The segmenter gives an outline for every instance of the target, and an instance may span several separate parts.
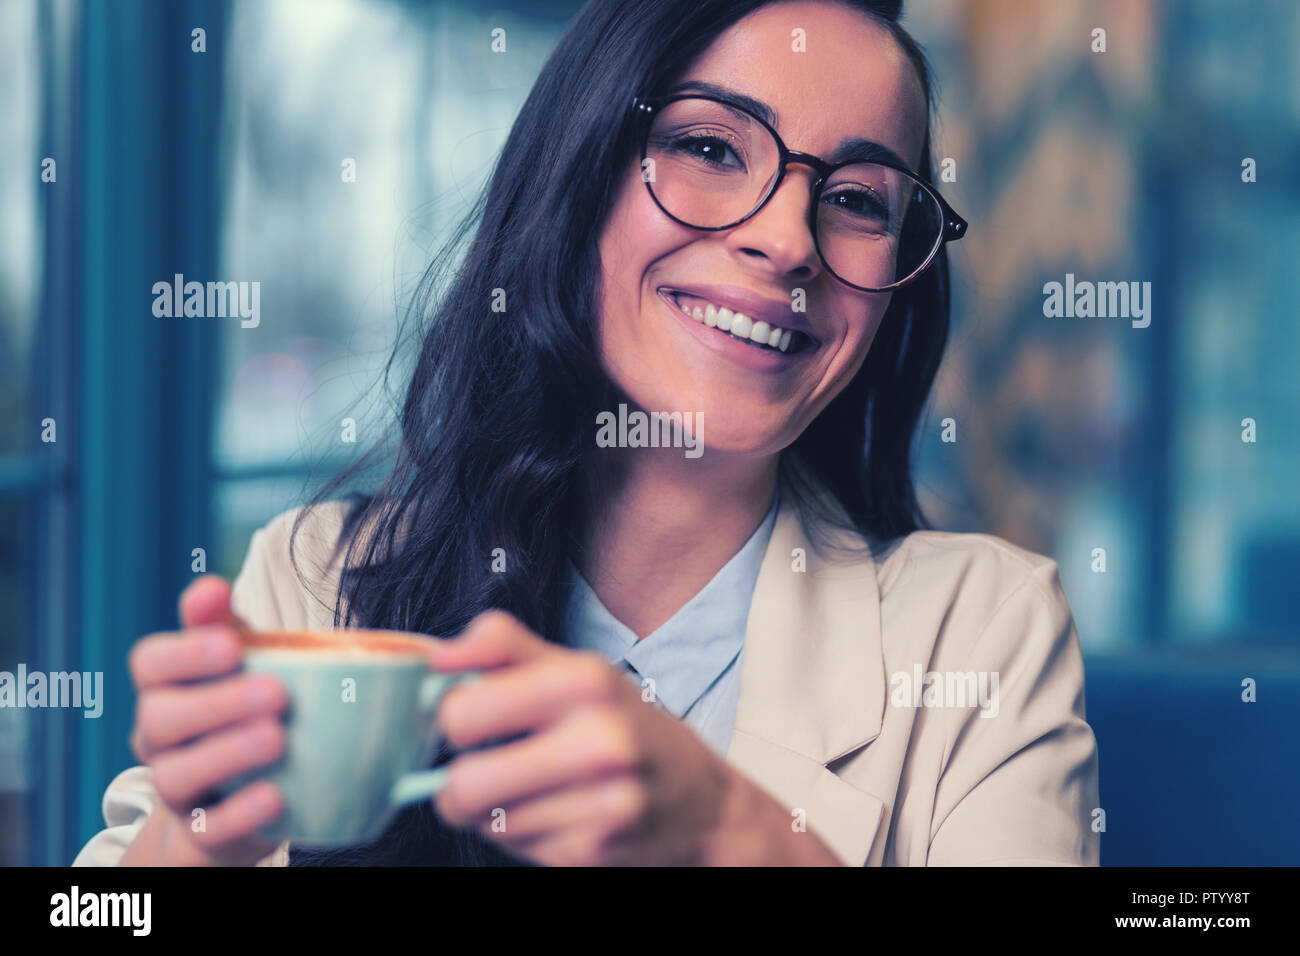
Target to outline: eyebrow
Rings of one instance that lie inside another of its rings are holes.
[[[688,80],[678,84],[670,91],[669,96],[685,92],[696,92],[714,97],[729,104],[746,110],[761,118],[775,129],[779,127],[779,118],[776,112],[765,102],[735,90],[704,81]],[[861,162],[872,162],[884,160],[895,164],[911,172],[911,166],[889,147],[865,137],[849,137],[844,139],[826,159],[831,165],[846,161]]]

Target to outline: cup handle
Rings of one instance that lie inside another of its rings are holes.
[[[445,767],[435,769],[409,773],[398,779],[390,792],[389,803],[392,808],[401,807],[433,796],[445,786],[449,770]]]
[[[445,766],[434,769],[407,773],[397,780],[390,791],[389,804],[395,808],[429,798],[438,793],[447,784],[448,770]],[[420,711],[431,719],[442,696],[452,687],[459,683],[472,683],[481,679],[482,675],[479,671],[466,671],[453,674],[427,674],[421,686],[419,696]]]

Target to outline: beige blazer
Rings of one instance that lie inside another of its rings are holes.
[[[1095,736],[1085,720],[1083,663],[1076,631],[1054,562],[989,535],[922,531],[866,553],[858,536],[832,533],[834,542],[860,547],[858,554],[819,548],[800,521],[792,493],[785,490],[756,586],[748,622],[735,724],[726,759],[791,810],[791,825],[815,832],[846,865],[1098,865],[1099,837],[1090,824],[1099,799]],[[288,536],[298,509],[286,511],[254,534],[246,561],[233,586],[232,607],[257,628],[330,628],[339,567],[325,563],[344,511],[337,502],[310,516],[299,536],[297,556],[303,571],[322,583],[313,597],[302,588],[288,561]],[[112,781],[103,799],[106,828],[89,841],[74,865],[115,865],[157,802],[147,767],[133,767]],[[287,842],[259,865],[286,865]]]

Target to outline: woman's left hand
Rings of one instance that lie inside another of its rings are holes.
[[[838,864],[828,849],[810,832],[792,833],[790,812],[709,749],[687,726],[646,699],[634,683],[596,652],[571,650],[543,640],[506,612],[492,610],[476,617],[459,637],[439,642],[429,659],[439,671],[487,670],[481,680],[451,689],[440,704],[438,720],[450,744],[457,750],[523,734],[519,739],[459,755],[451,762],[448,782],[436,799],[437,813],[450,824],[473,827],[516,855],[549,865],[687,865]]]

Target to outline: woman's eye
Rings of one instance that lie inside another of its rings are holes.
[[[715,166],[735,166],[743,169],[743,164],[736,155],[730,143],[718,136],[707,134],[680,136],[673,144],[675,149],[694,158]],[[727,162],[728,155],[734,158],[735,162]]]
[[[843,189],[822,198],[824,202],[833,206],[838,211],[882,221],[889,221],[888,207],[876,191],[869,189]]]

